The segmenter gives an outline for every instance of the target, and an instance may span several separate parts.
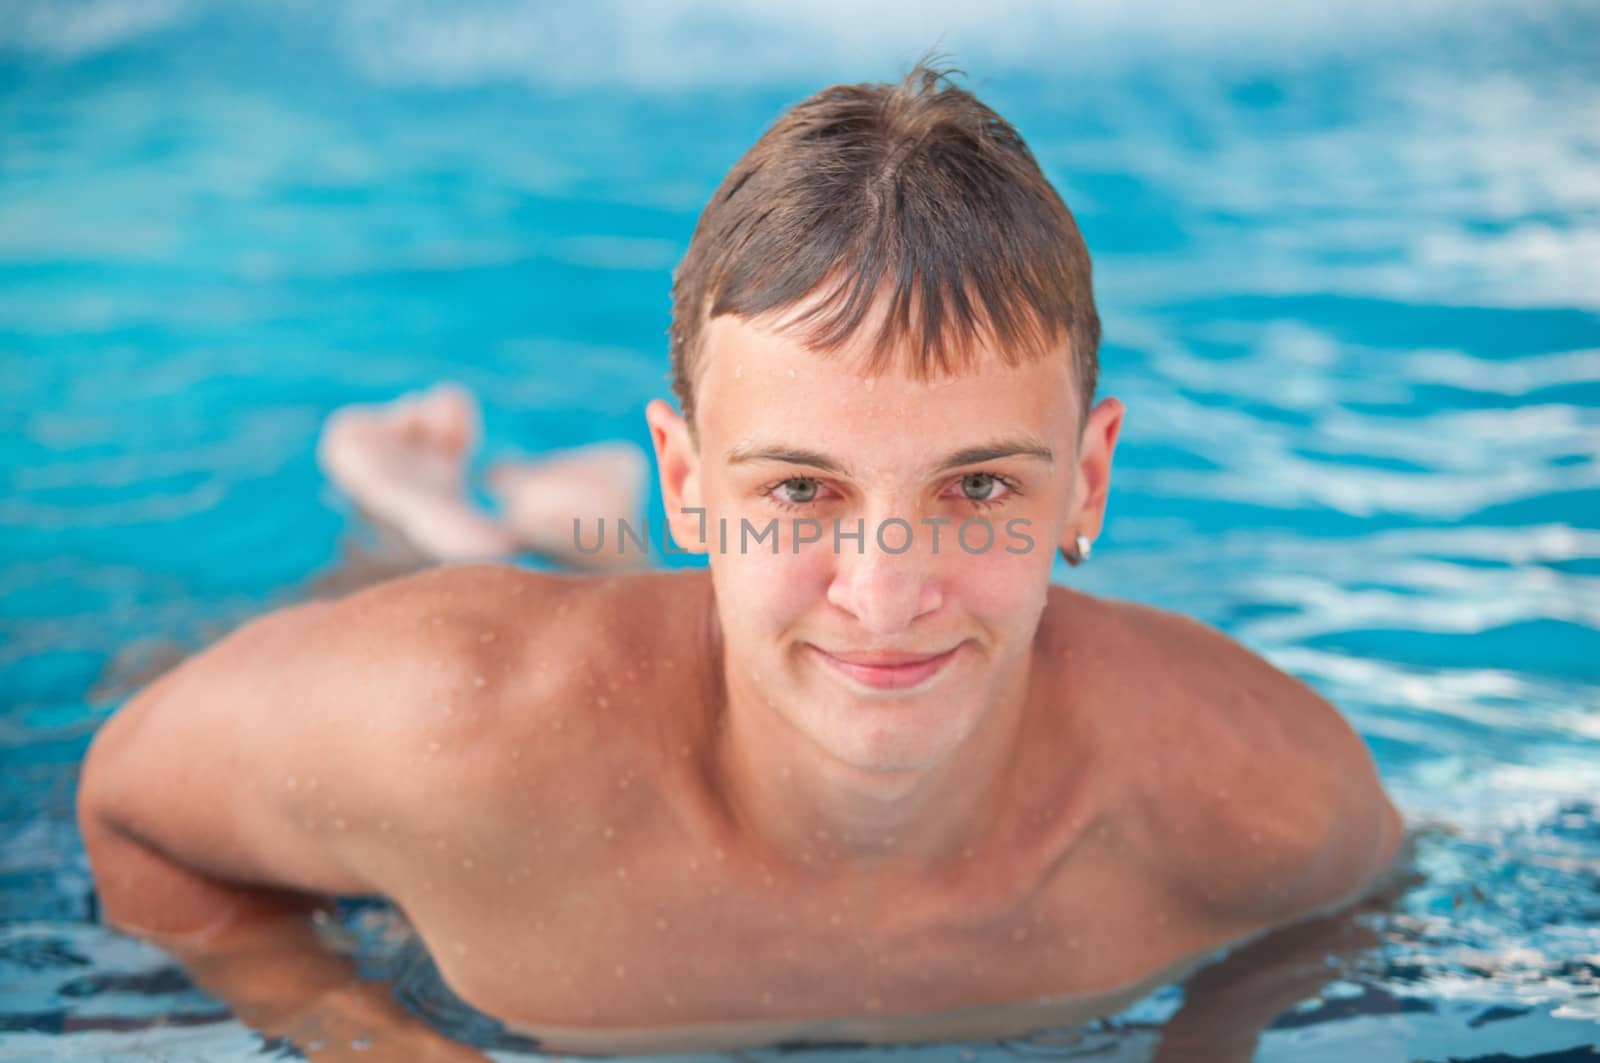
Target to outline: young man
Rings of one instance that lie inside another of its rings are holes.
[[[969,94],[920,66],[903,85],[835,86],[795,106],[736,165],[705,210],[675,280],[672,355],[681,414],[659,400],[646,410],[676,542],[709,553],[709,571],[561,578],[490,565],[444,568],[261,618],[162,679],[110,721],[89,754],[79,807],[107,921],[176,950],[198,979],[261,1029],[332,1043],[342,1030],[450,1052],[320,944],[305,915],[326,894],[384,894],[401,906],[462,998],[558,1051],[664,1051],[802,1040],[913,1041],[1004,1037],[1112,1011],[1228,944],[1359,897],[1398,850],[1401,828],[1361,740],[1317,694],[1211,629],[1168,613],[1050,586],[1056,548],[1080,562],[1101,530],[1122,406],[1093,398],[1098,334],[1087,253],[1070,215],[1013,129]]]

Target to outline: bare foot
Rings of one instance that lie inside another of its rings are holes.
[[[525,548],[584,568],[640,566],[648,560],[646,553],[630,542],[625,552],[617,551],[618,519],[626,519],[638,534],[644,534],[640,516],[650,463],[636,445],[620,441],[599,443],[558,452],[531,462],[502,462],[488,470],[488,486],[499,503],[507,525]],[[578,551],[574,520],[581,521],[582,543],[593,548],[603,519],[605,539],[602,550],[586,553]]]
[[[482,560],[508,556],[518,549],[514,537],[471,503],[464,490],[464,465],[479,440],[479,412],[471,394],[457,385],[442,384],[386,404],[344,407],[331,415],[325,423],[316,454],[325,474],[375,517],[396,527],[421,550],[440,561]]]

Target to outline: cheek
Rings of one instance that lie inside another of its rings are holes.
[[[771,633],[786,631],[817,610],[826,599],[832,565],[827,552],[812,545],[802,546],[798,554],[794,553],[788,522],[780,522],[779,550],[774,554],[771,536],[759,543],[751,537],[741,541],[736,520],[729,522],[727,552],[713,551],[711,562],[719,600],[725,603],[724,619]]]
[[[993,631],[1032,630],[1047,600],[1050,566],[1049,554],[1043,553],[1037,535],[1030,549],[1018,540],[1009,540],[1002,536],[993,550],[974,555],[957,553],[946,570],[947,597],[953,597],[965,612]],[[1024,552],[1010,553],[1004,548],[1009,545]]]

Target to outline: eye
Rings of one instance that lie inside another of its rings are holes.
[[[779,485],[779,490],[784,492],[785,500],[795,503],[800,503],[812,501],[817,493],[818,484],[815,480],[803,478],[796,478],[785,481]]]
[[[960,476],[947,490],[946,497],[953,497],[979,508],[1002,505],[1014,496],[1021,494],[1021,487],[1010,478],[1000,474],[989,472],[972,472]]]
[[[1005,488],[1005,484],[992,473],[976,472],[962,476],[959,483],[962,496],[971,501],[981,502],[999,500],[994,497],[997,491]]]
[[[817,495],[819,484],[817,480],[809,478],[793,478],[780,482],[774,489],[779,500],[793,504],[800,504],[813,501]]]

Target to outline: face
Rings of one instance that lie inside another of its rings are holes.
[[[1002,698],[1020,696],[1057,546],[1077,534],[1098,534],[1121,408],[1108,399],[1092,413],[1081,447],[1076,398],[1066,357],[1010,368],[991,355],[967,374],[920,382],[898,368],[875,378],[863,377],[861,352],[851,347],[825,358],[777,331],[725,315],[709,323],[696,395],[697,433],[661,401],[649,408],[670,522],[679,544],[709,551],[723,634],[729,696],[735,707],[781,720],[832,756],[866,771],[894,771],[932,767],[950,755]]]

